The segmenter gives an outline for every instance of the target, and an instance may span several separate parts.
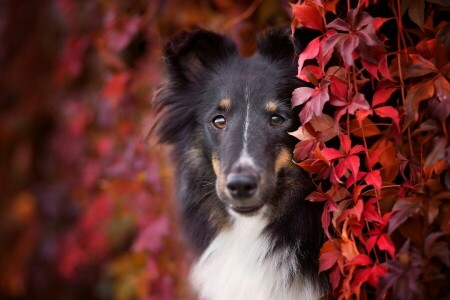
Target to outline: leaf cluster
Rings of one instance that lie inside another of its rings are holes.
[[[300,87],[293,92],[292,105],[300,107],[299,118],[303,125],[291,134],[300,139],[293,153],[298,165],[309,173],[317,185],[317,189],[306,198],[310,201],[325,203],[321,221],[327,239],[322,248],[320,258],[320,272],[328,271],[332,294],[339,299],[393,298],[398,299],[439,299],[449,294],[450,266],[450,144],[449,139],[450,119],[450,45],[448,41],[449,19],[444,17],[450,6],[446,1],[347,1],[346,12],[336,12],[338,1],[306,0],[292,5],[294,16],[292,27],[304,27],[318,31],[318,37],[311,41],[300,55],[298,78],[310,83],[312,87]]]

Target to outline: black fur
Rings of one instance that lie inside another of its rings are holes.
[[[222,35],[202,30],[180,34],[167,44],[164,57],[168,73],[168,81],[155,96],[155,105],[158,112],[154,128],[160,140],[173,145],[173,158],[177,167],[177,192],[184,229],[194,251],[198,256],[207,247],[216,233],[230,222],[226,203],[218,195],[214,186],[217,178],[210,159],[213,154],[219,156],[221,171],[227,173],[232,168],[233,158],[239,150],[238,135],[230,136],[227,143],[220,143],[222,133],[217,133],[210,126],[211,111],[224,93],[231,98],[232,103],[244,103],[244,84],[252,91],[251,100],[255,107],[268,99],[276,101],[287,120],[279,129],[260,126],[253,129],[249,136],[249,147],[263,168],[272,169],[276,155],[285,146],[292,152],[296,140],[285,132],[299,128],[298,119],[292,111],[290,101],[293,90],[305,84],[297,79],[297,56],[301,46],[301,35],[296,44],[288,29],[283,28],[267,32],[258,38],[258,53],[247,59],[239,56],[233,42]],[[271,207],[270,223],[264,231],[273,242],[273,251],[289,247],[297,247],[297,256],[303,274],[324,286],[324,278],[318,275],[318,258],[323,236],[320,224],[321,205],[304,200],[313,188],[310,178],[299,168],[293,164],[274,175],[273,186],[262,201]],[[255,108],[256,122],[262,122],[266,116]],[[235,124],[235,132],[241,131],[241,125]]]

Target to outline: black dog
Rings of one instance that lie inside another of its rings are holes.
[[[165,60],[169,77],[168,81],[154,97],[158,115],[155,129],[161,140],[173,145],[173,155],[178,171],[178,197],[185,231],[198,258],[193,266],[190,279],[200,299],[222,299],[226,300],[245,299],[318,299],[327,292],[325,281],[318,273],[319,251],[323,240],[320,222],[321,206],[304,200],[312,189],[311,180],[292,161],[291,154],[296,141],[287,132],[296,130],[299,125],[290,103],[293,90],[303,84],[296,77],[296,46],[288,29],[278,29],[266,33],[258,38],[258,53],[248,59],[240,57],[233,42],[223,36],[212,32],[201,30],[181,34],[168,43],[165,49]]]

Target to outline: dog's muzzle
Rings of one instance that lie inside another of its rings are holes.
[[[257,173],[251,168],[242,168],[236,172],[232,172],[227,176],[226,183],[227,194],[230,196],[229,204],[230,208],[239,213],[244,214],[249,214],[257,211],[262,207],[262,203],[255,196],[257,195],[259,184],[259,177]]]

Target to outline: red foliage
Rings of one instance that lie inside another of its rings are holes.
[[[321,221],[328,239],[323,245],[319,263],[321,271],[329,271],[332,294],[339,299],[367,299],[374,288],[378,298],[411,299],[415,298],[438,299],[448,295],[450,233],[448,224],[450,208],[450,146],[448,133],[450,128],[450,51],[448,14],[441,11],[449,8],[448,3],[432,1],[347,1],[347,12],[342,19],[336,16],[335,2],[304,0],[293,6],[294,13],[293,28],[302,26],[318,30],[318,35],[299,56],[299,78],[312,83],[314,87],[303,87],[293,91],[292,106],[301,106],[299,117],[303,125],[292,134],[300,140],[293,152],[299,166],[309,172],[314,181],[325,181],[306,199],[325,203]],[[325,126],[319,127],[317,120],[331,119],[323,111],[329,111],[334,106],[334,119]]]

